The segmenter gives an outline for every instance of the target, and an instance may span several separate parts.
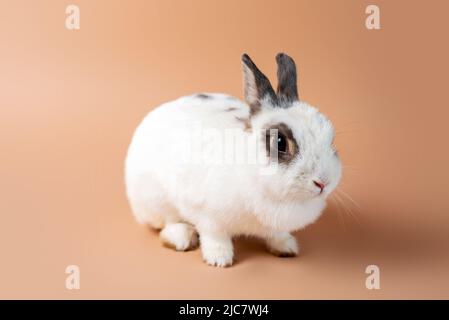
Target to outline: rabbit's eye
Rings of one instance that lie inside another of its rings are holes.
[[[267,154],[272,160],[276,158],[280,163],[287,164],[294,159],[299,153],[299,148],[297,143],[290,128],[286,125],[282,123],[278,123],[280,124],[273,125],[266,130],[265,143]]]
[[[277,144],[277,148],[278,152],[282,153],[286,153],[287,151],[288,146],[287,139],[283,134],[279,133],[278,132]]]

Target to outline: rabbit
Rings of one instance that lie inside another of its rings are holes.
[[[333,142],[334,132],[332,123],[314,107],[298,99],[296,66],[294,60],[285,53],[276,55],[278,84],[276,93],[268,79],[258,68],[247,54],[242,54],[242,61],[245,102],[226,94],[218,93],[197,93],[163,104],[149,113],[136,129],[128,150],[125,163],[125,175],[126,191],[133,214],[139,223],[148,225],[160,231],[159,236],[163,244],[178,251],[186,251],[200,246],[203,259],[209,265],[220,267],[232,266],[234,259],[233,238],[240,236],[250,236],[263,239],[272,254],[283,257],[291,257],[299,254],[299,246],[292,233],[316,221],[325,208],[326,199],[339,183],[342,173],[342,166]],[[245,141],[235,155],[248,155],[245,161],[206,161],[208,156],[196,157],[200,153],[212,155],[223,149],[224,132],[232,132],[236,141]],[[257,160],[249,161],[250,156]]]

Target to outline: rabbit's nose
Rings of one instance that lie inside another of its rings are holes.
[[[320,188],[320,194],[322,193],[326,185],[323,182],[315,180],[313,182],[315,185],[316,186],[319,188]]]

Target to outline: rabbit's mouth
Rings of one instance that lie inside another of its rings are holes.
[[[283,200],[288,201],[306,201],[312,199],[324,198],[325,196],[324,192],[322,193],[314,189],[308,188],[292,188],[285,193],[283,197]]]
[[[328,188],[323,188],[316,186],[313,187],[300,190],[302,191],[295,192],[295,196],[298,200],[319,199],[325,199],[328,195]]]

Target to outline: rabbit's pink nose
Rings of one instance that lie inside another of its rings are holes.
[[[319,181],[313,180],[315,181],[313,181],[315,185],[319,188],[320,188],[320,194],[322,193],[325,187],[325,184]]]

